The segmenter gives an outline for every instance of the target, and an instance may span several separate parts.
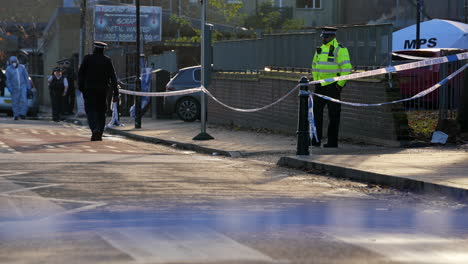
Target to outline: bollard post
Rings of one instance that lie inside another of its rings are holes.
[[[308,90],[308,84],[309,80],[304,76],[299,81],[300,88],[299,93],[299,105],[298,114],[297,137],[297,146],[296,155],[309,155],[309,135],[308,112],[308,99],[309,95]]]

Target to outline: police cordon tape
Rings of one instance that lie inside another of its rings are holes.
[[[356,73],[338,77],[314,81],[309,82],[308,85],[329,82],[333,82],[343,80],[348,80],[374,76],[389,73],[417,68],[439,64],[464,60],[468,59],[468,52],[442,57],[434,58],[421,61],[383,68],[360,73]],[[244,109],[232,107],[222,102],[211,94],[205,87],[201,86],[197,88],[189,89],[180,91],[164,92],[138,92],[121,89],[118,90],[122,93],[130,95],[145,96],[165,96],[182,95],[194,93],[202,91],[211,97],[215,101],[225,107],[232,110],[242,112],[254,112],[264,110],[282,101],[301,86],[297,85],[286,94],[272,103],[259,108],[248,109]],[[356,106],[378,106],[380,105],[397,103],[403,101],[413,100],[423,96],[435,90],[466,68],[466,63],[463,67],[432,87],[419,93],[413,97],[395,101],[373,104],[365,104],[346,102],[338,100],[319,94],[311,93],[327,100],[332,100],[338,103]]]
[[[164,92],[139,92],[122,89],[119,89],[119,92],[124,94],[140,96],[159,97],[182,95],[190,94],[203,91],[203,87],[197,87],[199,88],[195,88],[178,91]]]
[[[380,106],[389,104],[393,104],[401,102],[413,100],[424,96],[434,91],[439,88],[445,84],[451,79],[464,70],[468,67],[468,64],[466,64],[433,86],[411,97],[393,101],[380,103],[367,104],[359,103],[355,103],[343,101],[336,99],[321,94],[313,93],[315,92],[310,92],[310,97],[311,99],[313,94],[314,95],[330,101],[346,105],[361,107],[376,106]]]
[[[321,83],[332,82],[344,80],[348,80],[379,75],[383,74],[412,69],[439,64],[464,60],[468,59],[468,51],[463,53],[457,54],[425,60],[393,66],[388,67],[375,70],[368,71],[360,73],[356,73],[343,76],[326,79],[314,81],[309,82],[309,85]]]
[[[309,110],[308,111],[309,131],[311,139],[315,138],[317,142],[318,140],[317,131],[315,125],[315,120],[314,116],[313,107],[314,102],[313,100],[313,96],[317,96],[330,101],[341,104],[359,107],[364,107],[379,106],[398,103],[412,100],[423,97],[439,88],[444,85],[453,78],[457,75],[465,70],[468,66],[468,64],[466,64],[436,84],[429,88],[411,97],[393,101],[388,102],[368,104],[348,102],[332,98],[324,95],[311,92],[301,91],[301,93],[309,94],[308,103]]]

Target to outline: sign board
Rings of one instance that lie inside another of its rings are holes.
[[[454,21],[437,19],[434,19],[420,23],[420,48],[451,48],[468,49],[468,24]],[[407,27],[393,33],[393,51],[410,50],[417,48],[416,33],[416,25]]]
[[[136,42],[136,6],[118,6],[96,5],[94,11],[94,40],[108,42]],[[161,25],[162,15],[162,11],[161,7],[149,7],[145,6],[140,8],[141,37],[144,42],[161,41],[162,29]]]

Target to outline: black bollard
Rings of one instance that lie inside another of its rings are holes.
[[[309,155],[309,134],[308,113],[308,99],[309,95],[308,90],[308,84],[309,80],[305,76],[300,79],[299,101],[297,133],[297,148],[296,155]]]

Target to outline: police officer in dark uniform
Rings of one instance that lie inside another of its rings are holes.
[[[62,99],[66,96],[69,85],[67,78],[63,76],[60,67],[55,67],[52,75],[48,78],[49,86],[49,90],[52,108],[52,113],[53,121],[58,122],[61,120],[60,116],[62,113],[64,99]]]
[[[75,101],[75,87],[76,75],[73,68],[71,66],[71,61],[68,59],[65,59],[58,61],[58,65],[59,64],[63,74],[65,78],[67,78],[69,84],[69,88],[67,92],[67,94],[64,98],[63,109],[65,115],[70,115],[74,114],[73,109],[74,111]]]
[[[4,96],[4,92],[6,85],[6,77],[2,70],[0,68],[0,96]]]
[[[102,140],[102,136],[105,126],[106,113],[107,109],[106,102],[106,95],[111,88],[113,92],[113,100],[118,102],[118,93],[117,80],[114,68],[111,59],[104,55],[104,50],[107,44],[102,42],[94,42],[94,49],[93,54],[87,55],[85,56],[79,69],[78,78],[79,88],[83,95],[85,103],[85,109],[87,116],[89,127],[91,129],[92,133],[91,141],[98,141]]]

